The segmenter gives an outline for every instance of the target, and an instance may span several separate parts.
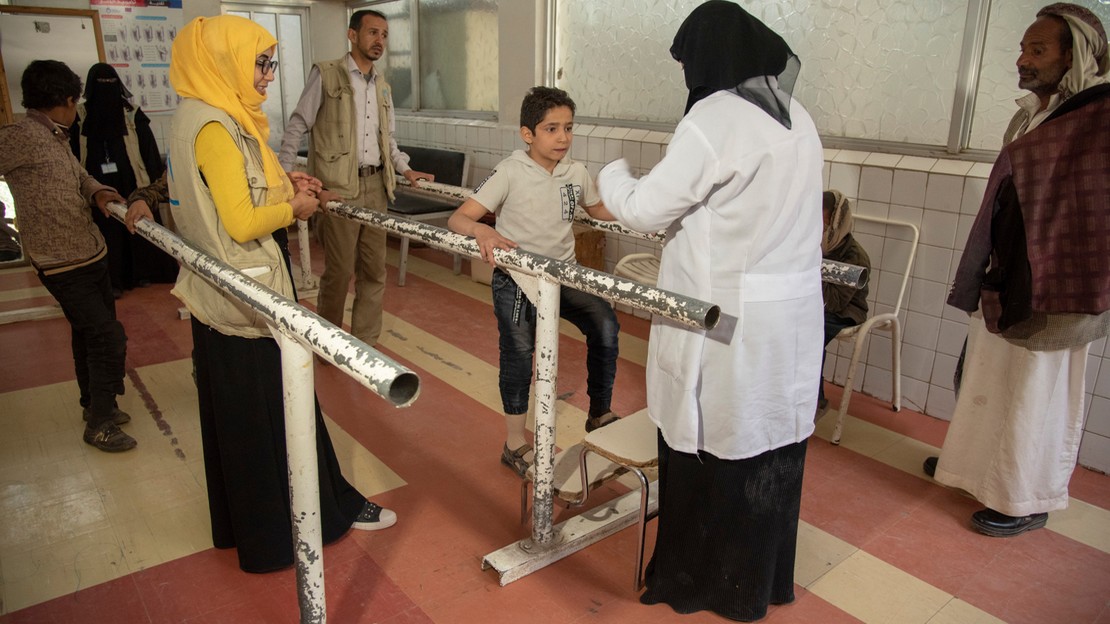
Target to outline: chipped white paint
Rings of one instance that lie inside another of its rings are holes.
[[[323,550],[316,441],[315,400],[313,378],[312,353],[285,331],[272,330],[281,350],[288,473],[296,577],[301,624],[321,624],[326,621],[326,605],[322,551]]]
[[[560,284],[545,274],[538,279],[538,299],[534,302],[537,311],[535,345],[535,398],[533,516],[532,540],[540,548],[550,547],[555,540],[552,524],[554,500],[554,471],[556,416],[556,386],[558,371],[559,318],[560,310]]]
[[[560,283],[614,302],[624,304],[675,320],[686,325],[700,329],[713,328],[719,319],[719,307],[713,304],[575,264],[564,262],[518,249],[510,250],[496,249],[493,255],[498,266],[533,275],[545,274]],[[441,249],[473,258],[480,258],[479,248],[473,238],[454,233],[446,229],[392,215],[338,202],[330,202],[326,208],[335,214],[411,238]]]
[[[848,286],[855,289],[860,289],[868,283],[869,277],[869,270],[864,267],[823,258],[821,268],[822,281],[839,286]]]
[[[311,267],[310,244],[307,222],[299,219],[296,224],[297,229],[299,253],[301,276],[301,288],[306,291],[318,290],[318,282],[313,273]],[[301,292],[302,296],[306,293]]]
[[[186,269],[193,271],[227,294],[248,305],[266,321],[281,348],[287,450],[295,564],[302,623],[322,624],[327,620],[323,575],[323,558],[316,445],[315,400],[311,349],[372,391],[400,407],[410,405],[419,393],[419,378],[413,373],[324,319],[210,256],[151,220],[137,222],[138,233],[180,261]],[[122,221],[127,211],[122,204],[113,203],[108,207],[114,217]]]

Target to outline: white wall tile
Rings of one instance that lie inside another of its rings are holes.
[[[962,204],[965,179],[961,176],[949,175],[941,175],[931,172],[928,177],[924,208],[949,212],[959,212]]]
[[[868,365],[877,367],[889,371],[891,368],[891,339],[889,333],[881,332],[871,332],[870,341],[865,352]]]
[[[924,207],[928,173],[917,171],[896,170],[893,175],[891,199],[891,204],[898,204],[907,206]]]
[[[964,187],[960,210],[961,213],[971,215],[977,215],[981,205],[987,184],[987,180],[979,178],[964,178]]]
[[[902,375],[923,381],[929,381],[932,375],[935,358],[935,351],[903,343],[901,354],[901,361]]]
[[[917,312],[909,311],[906,317],[906,322],[903,328],[904,343],[910,344],[927,349],[931,351],[935,349],[937,344],[941,319],[938,317],[925,315]]]
[[[662,151],[660,145],[653,143],[643,143],[641,146],[641,166],[647,169],[653,168],[657,165],[661,158]]]
[[[843,163],[862,164],[870,156],[870,152],[857,151],[851,150],[840,150],[832,160],[835,162]]]
[[[1091,402],[1087,420],[1085,430],[1103,436],[1110,437],[1110,399],[1102,397],[1095,396]]]
[[[890,401],[893,397],[892,373],[884,368],[876,367],[868,364],[862,388],[863,392],[874,397],[884,401]]]
[[[957,357],[961,351],[965,340],[967,336],[967,324],[949,320],[942,319],[940,322],[937,350],[938,354],[942,354]]]
[[[937,353],[935,357],[930,383],[943,388],[950,389],[954,389],[954,382],[953,378],[958,358],[953,356]]]
[[[605,152],[605,138],[591,137],[586,138],[587,144],[587,155],[586,160],[590,162],[601,162],[604,160]]]
[[[914,277],[937,282],[947,283],[951,266],[952,250],[948,248],[939,247],[928,245],[919,245],[913,269]]]
[[[572,142],[571,149],[571,158],[576,161],[585,162],[588,160],[588,139],[585,137],[578,137]]]
[[[622,155],[623,142],[619,139],[607,138],[604,143],[604,153],[603,158],[600,162],[604,164],[620,159]]]
[[[895,204],[891,204],[888,215],[891,220],[895,220],[907,222],[917,226],[920,231],[924,212],[922,208],[908,206]],[[912,235],[909,228],[900,226],[888,226],[887,231],[887,236],[893,239],[899,239],[908,241],[912,239]]]
[[[958,220],[952,248],[962,253],[966,245],[975,217],[970,215],[960,215]]]
[[[947,287],[943,284],[922,280],[914,280],[911,284],[908,309],[934,316],[941,316],[947,296]]]
[[[1095,395],[1103,397],[1110,398],[1110,360],[1102,358],[1097,358],[1100,363],[1097,375],[1097,381],[1092,385],[1087,386],[1087,391],[1092,391]],[[1089,359],[1088,368],[1092,368]]]
[[[1101,358],[1088,354],[1086,360],[1084,386],[1085,393],[1092,393],[1096,385],[1100,369]]]
[[[891,169],[895,168],[904,155],[896,154],[872,153],[864,160],[864,164],[876,167],[883,167]]]
[[[938,160],[934,158],[919,157],[911,156],[905,156],[900,161],[898,165],[900,169],[920,171],[928,172],[937,164]]]
[[[1101,436],[1093,433],[1085,433],[1082,439],[1079,454],[1078,463],[1083,466],[1106,473],[1110,473],[1110,437]]]
[[[890,202],[894,171],[887,169],[865,166],[861,168],[858,199],[863,200],[869,200],[886,204]]]
[[[1090,344],[1089,353],[1100,356],[1110,356],[1110,353],[1104,351],[1106,345],[1108,341],[1107,338],[1102,338]]]
[[[921,228],[920,240],[922,244],[953,249],[956,238],[960,215],[952,213],[926,209],[923,216]]]
[[[968,174],[974,163],[966,161],[941,159],[937,161],[935,165],[929,170],[933,173],[946,174],[958,176],[962,177]]]
[[[900,274],[904,274],[911,250],[911,242],[888,238],[884,242],[882,259],[878,263],[872,258],[872,266],[879,266],[882,270]]]
[[[830,177],[831,163],[827,160],[823,163],[822,170],[822,190],[830,190]]]
[[[951,420],[956,401],[955,396],[952,390],[931,384],[926,407],[927,413],[943,420]]]
[[[829,185],[830,190],[838,190],[847,197],[854,199],[859,195],[860,166],[855,164],[848,164],[837,162],[831,163]]]
[[[929,388],[929,384],[925,382],[903,376],[901,381],[902,403],[903,407],[917,411],[923,412],[926,407]]]

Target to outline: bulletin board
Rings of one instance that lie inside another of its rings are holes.
[[[21,79],[24,70],[31,61],[43,59],[57,60],[65,63],[83,80],[92,65],[105,60],[98,13],[94,10],[54,9],[35,7],[0,6],[0,92],[0,123],[11,123],[15,115],[23,113]]]

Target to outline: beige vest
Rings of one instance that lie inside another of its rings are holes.
[[[135,121],[135,113],[137,109],[125,110],[125,122],[127,133],[123,138],[126,151],[136,182],[136,188],[142,188],[148,186],[151,182],[143,161],[139,146]],[[87,137],[83,134],[79,134],[79,159],[82,166],[86,166],[87,150]],[[83,102],[78,105],[78,117],[83,122],[87,117],[86,104]]]
[[[318,63],[322,84],[321,103],[311,134],[311,147],[309,155],[309,170],[331,190],[344,197],[353,198],[359,195],[359,155],[357,151],[355,109],[346,56],[336,60]],[[379,146],[382,157],[383,180],[389,199],[394,200],[395,175],[390,146],[390,133],[393,117],[390,87],[380,72],[375,79],[379,123],[378,132]]]
[[[290,183],[272,190],[267,187],[259,143],[227,114],[196,99],[188,98],[181,102],[173,118],[169,142],[168,179],[171,209],[179,234],[188,242],[287,298],[293,298],[292,282],[279,247],[270,234],[241,244],[233,240],[220,221],[212,196],[196,164],[194,147],[197,136],[204,125],[215,120],[227,129],[243,156],[250,193],[255,205],[267,205],[282,194],[285,200],[293,195]],[[172,293],[180,299],[200,322],[224,334],[251,338],[271,336],[263,318],[250,307],[227,295],[190,270],[181,270]]]

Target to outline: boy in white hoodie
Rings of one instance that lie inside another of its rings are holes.
[[[573,136],[574,102],[563,90],[545,87],[531,88],[521,104],[520,132],[528,151],[518,150],[501,162],[449,219],[448,226],[453,231],[476,238],[484,260],[494,265],[493,250],[518,248],[567,262],[575,262],[573,224],[575,210],[579,205],[594,218],[611,220],[584,165],[568,158]],[[525,429],[532,376],[536,312],[533,304],[507,272],[497,268],[492,277],[493,306],[499,329],[500,365],[499,384],[507,426],[507,438],[501,454],[501,462],[523,477],[533,460],[533,448],[525,438]],[[587,393],[591,401],[585,430],[591,431],[617,420],[610,408],[617,359],[619,325],[611,305],[599,297],[563,286],[560,295],[560,316],[574,324],[587,338]],[[497,215],[496,229],[479,221],[490,212]]]

